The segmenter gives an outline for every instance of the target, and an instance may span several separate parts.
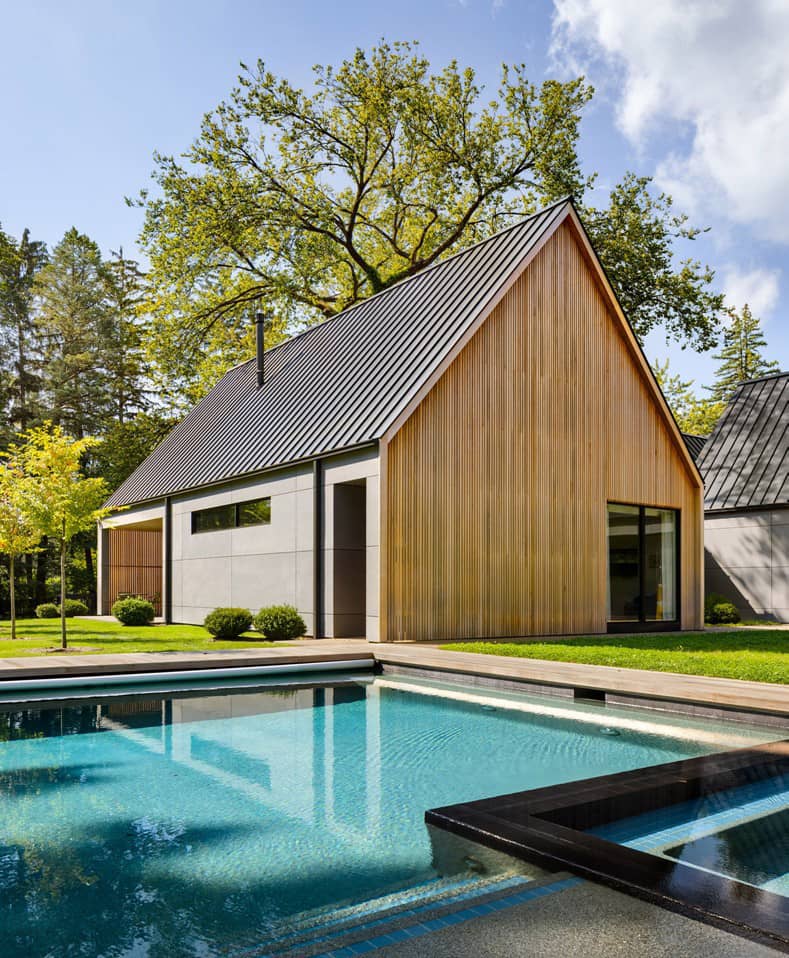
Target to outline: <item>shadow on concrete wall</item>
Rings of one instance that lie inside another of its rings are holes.
[[[715,593],[721,595],[734,604],[743,619],[769,619],[769,615],[763,612],[757,612],[752,606],[750,601],[731,578],[729,572],[721,566],[715,557],[705,548],[705,596]]]

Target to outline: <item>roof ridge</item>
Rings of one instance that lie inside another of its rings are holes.
[[[783,371],[779,370],[771,373],[767,373],[761,376],[745,380],[738,384],[737,389],[741,388],[744,386],[770,379],[785,377],[789,376],[789,371]]]
[[[379,298],[406,284],[414,281],[429,272],[443,266],[456,258],[463,256],[483,245],[529,223],[553,209],[564,204],[574,205],[571,193],[545,206],[521,220],[490,235],[452,254],[444,259],[440,259],[409,276],[402,278],[392,285],[350,305],[340,312],[321,320],[278,342],[265,350],[269,354],[282,347],[313,332],[363,306],[375,299]],[[225,375],[236,369],[256,361],[255,356],[227,368]]]

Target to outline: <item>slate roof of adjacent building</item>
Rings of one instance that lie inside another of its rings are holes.
[[[707,438],[706,436],[700,436],[686,433],[682,433],[683,438],[695,462],[697,462],[704,448]]]
[[[705,483],[705,511],[734,510],[789,505],[789,373],[781,372],[744,383],[738,388],[706,443],[697,462]]]
[[[563,200],[505,230],[438,263],[266,351],[264,385],[258,390],[255,359],[233,368],[111,496],[107,504],[117,506],[153,500],[379,440],[444,359],[515,274],[537,244],[563,220],[572,202]]]

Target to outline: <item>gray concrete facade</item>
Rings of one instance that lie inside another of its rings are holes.
[[[734,603],[744,618],[763,617],[789,623],[789,508],[772,509],[729,514],[707,513],[705,517],[705,594],[720,593]]]
[[[212,489],[171,497],[171,621],[181,623],[201,624],[209,611],[220,606],[242,606],[254,612],[266,605],[287,603],[295,606],[304,618],[310,635],[314,634],[314,576],[315,504],[312,462]],[[363,636],[377,642],[379,634],[379,456],[373,448],[323,459],[323,562],[324,576],[322,630],[326,637]],[[265,497],[271,498],[271,518],[268,524],[208,532],[192,532],[192,511]],[[166,524],[166,510],[164,502],[125,510],[105,520],[99,539],[100,613],[108,613],[107,572],[110,561],[105,530],[110,527],[131,527],[158,517]],[[163,575],[163,595],[168,576]]]

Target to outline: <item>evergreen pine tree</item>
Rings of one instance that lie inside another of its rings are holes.
[[[0,230],[0,338],[3,348],[0,363],[0,377],[3,381],[5,421],[11,431],[24,431],[40,420],[41,414],[39,399],[40,381],[36,373],[34,299],[35,279],[47,261],[47,251],[44,242],[30,240],[29,230],[25,229],[19,242]]]
[[[53,250],[50,262],[39,272],[36,285],[38,300],[38,326],[41,338],[43,385],[52,421],[70,435],[80,438],[98,433],[109,416],[111,403],[108,394],[108,375],[104,365],[104,344],[108,311],[106,301],[106,272],[97,243],[72,227]]]
[[[105,265],[106,307],[102,332],[103,364],[107,379],[108,396],[112,418],[118,423],[123,424],[136,414],[147,410],[149,403],[145,371],[146,365],[143,342],[145,327],[141,312],[145,279],[136,261],[124,258],[122,247]]]
[[[709,389],[713,401],[728,402],[735,390],[741,383],[780,370],[776,362],[765,359],[763,352],[767,346],[758,317],[753,315],[747,303],[740,312],[733,309],[729,310],[731,321],[724,331],[722,349],[713,357],[719,361],[713,385]]]

